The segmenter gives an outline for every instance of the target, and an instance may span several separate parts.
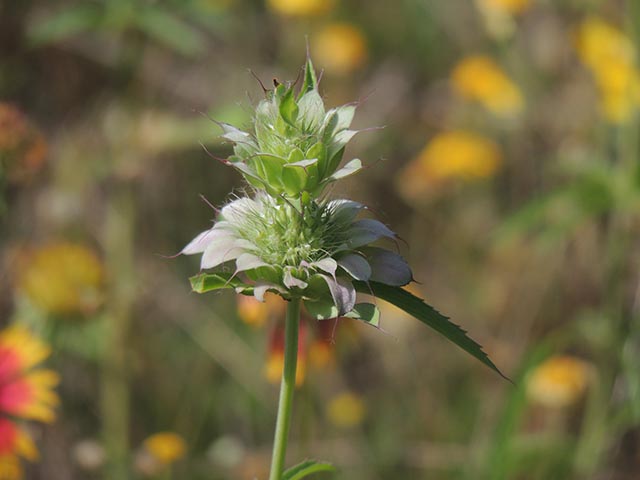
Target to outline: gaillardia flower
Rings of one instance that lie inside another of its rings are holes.
[[[19,456],[32,461],[38,459],[38,452],[29,434],[17,423],[17,419],[34,420],[48,423],[54,420],[54,407],[60,402],[53,389],[60,380],[54,371],[42,369],[32,369],[49,355],[50,351],[46,345],[32,335],[25,327],[13,325],[0,332],[0,480],[22,479],[22,469],[19,462]]]
[[[201,265],[202,270],[218,268],[218,275],[199,275],[191,281],[195,290],[203,291],[226,286],[235,288],[238,293],[251,294],[261,301],[268,290],[288,299],[295,297],[303,298],[308,312],[318,319],[351,316],[377,322],[377,307],[367,304],[356,305],[356,292],[352,281],[374,281],[395,286],[407,285],[412,279],[412,273],[406,262],[397,253],[369,244],[383,238],[396,239],[395,234],[384,224],[374,219],[357,217],[365,208],[362,204],[347,200],[318,201],[312,200],[296,202],[282,198],[274,198],[258,190],[252,198],[244,197],[233,201],[221,209],[218,219],[212,228],[203,232],[182,250],[182,254],[202,254]]]

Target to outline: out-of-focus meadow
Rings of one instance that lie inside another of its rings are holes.
[[[171,256],[211,223],[215,207],[244,187],[237,173],[213,159],[231,153],[213,119],[247,127],[255,104],[272,78],[295,80],[305,59],[305,37],[316,66],[323,70],[321,90],[329,106],[359,100],[356,127],[385,127],[360,134],[349,151],[371,167],[333,190],[368,205],[407,242],[399,245],[419,282],[410,288],[468,330],[514,383],[510,384],[419,323],[383,305],[382,332],[353,320],[303,322],[290,459],[325,458],[340,467],[333,478],[355,480],[428,479],[640,479],[640,68],[640,3],[634,0],[401,0],[397,1],[257,0],[157,0],[66,1],[4,0],[0,7],[0,319],[5,329],[0,332],[0,479],[262,479],[267,476],[282,358],[282,303],[274,297],[265,304],[227,294],[200,296],[190,292],[188,277],[198,272],[197,258]]]

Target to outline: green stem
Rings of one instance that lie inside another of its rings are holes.
[[[295,387],[298,347],[298,334],[300,311],[300,299],[294,298],[289,302],[286,315],[284,365],[280,394],[276,426],[270,475],[268,480],[281,480],[283,473],[292,408],[293,395]]]
[[[111,274],[111,279],[108,292],[107,330],[105,338],[101,393],[101,408],[103,427],[103,436],[108,459],[104,478],[109,479],[115,478],[125,480],[130,477],[129,462],[129,427],[130,423],[129,372],[130,368],[127,357],[128,340],[132,309],[135,296],[135,273],[133,267],[134,213],[132,191],[130,185],[118,185],[108,205],[105,230],[105,252],[107,264]]]

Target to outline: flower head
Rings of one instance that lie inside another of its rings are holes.
[[[356,202],[345,200],[292,202],[257,191],[253,198],[239,198],[222,208],[218,220],[211,229],[204,231],[182,250],[182,254],[202,254],[201,269],[219,269],[221,274],[196,276],[192,283],[196,290],[204,291],[213,283],[234,286],[239,293],[251,294],[262,301],[267,290],[277,293],[287,300],[298,296],[304,299],[308,312],[317,318],[332,318],[353,313],[356,295],[353,281],[376,281],[390,285],[403,286],[412,280],[411,269],[397,253],[369,244],[383,238],[396,239],[395,234],[381,222],[370,218],[356,219],[365,206]]]
[[[222,137],[234,143],[234,154],[224,161],[239,171],[250,184],[274,196],[284,195],[291,198],[299,197],[304,191],[312,197],[318,196],[328,184],[361,170],[362,165],[360,159],[353,159],[339,170],[345,146],[358,132],[349,128],[355,112],[355,105],[347,105],[327,110],[318,91],[317,79],[310,61],[306,65],[303,87],[296,93],[295,85],[276,83],[274,90],[266,91],[266,98],[259,103],[256,109],[252,134],[242,131],[228,124],[219,123],[224,132]]]
[[[35,460],[39,457],[37,450],[29,435],[15,420],[22,419],[49,422],[54,420],[54,409],[59,401],[53,389],[59,381],[58,375],[53,371],[33,368],[48,356],[50,352],[48,347],[29,332],[26,328],[19,325],[13,325],[0,332],[0,479],[21,478],[22,472],[18,457],[22,457],[28,460]]]
[[[66,315],[90,313],[96,310],[101,300],[101,289],[103,278],[103,266],[95,254],[89,249],[79,244],[63,243],[52,243],[29,252],[25,256],[17,274],[18,291],[23,294],[35,305],[46,312],[55,315]]]
[[[600,95],[601,109],[605,117],[612,122],[617,123],[625,121],[640,105],[640,73],[635,62],[636,53],[632,40],[616,27],[599,18],[589,17],[581,24],[576,33],[576,47],[581,60],[593,74]]]

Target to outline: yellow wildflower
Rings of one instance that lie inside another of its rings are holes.
[[[184,457],[186,450],[186,444],[183,438],[178,434],[171,432],[161,432],[150,436],[143,442],[144,450],[162,465],[169,465]]]
[[[364,34],[361,30],[353,25],[346,23],[333,23],[326,26],[312,38],[312,45],[315,57],[319,65],[321,66],[328,72],[340,75],[348,74],[359,68],[365,64],[368,55],[367,44]]]
[[[262,327],[271,315],[278,316],[284,315],[286,308],[286,303],[278,296],[269,294],[265,296],[265,301],[261,302],[255,299],[255,297],[242,295],[237,295],[237,309],[238,315],[243,322],[254,327]]]
[[[559,408],[568,406],[576,402],[584,393],[587,387],[589,380],[590,369],[587,363],[575,357],[566,355],[556,355],[548,359],[532,371],[527,380],[527,395],[535,402],[548,407]]]
[[[103,276],[103,267],[96,255],[89,249],[81,245],[66,243],[54,243],[35,250],[26,256],[17,273],[18,279],[18,290],[39,308],[51,314],[67,314],[90,313],[97,308],[101,300],[100,293]]]
[[[360,425],[364,418],[366,413],[366,407],[361,397],[351,392],[344,392],[332,398],[329,402],[327,409],[327,415],[329,419],[335,426],[343,428],[351,428]]]
[[[283,325],[277,325],[270,335],[266,362],[264,368],[264,374],[267,380],[273,384],[279,384],[284,370],[284,329]],[[306,375],[307,352],[306,351],[306,323],[300,323],[299,332],[296,377],[296,386],[301,386],[304,382]]]
[[[583,21],[576,33],[576,47],[581,60],[594,76],[600,96],[601,109],[606,118],[612,122],[619,123],[623,122],[640,106],[640,73],[635,63],[636,54],[632,40],[616,27],[599,18],[591,17]]]
[[[268,0],[267,4],[270,9],[279,14],[287,16],[314,16],[323,14],[328,12],[333,8],[335,1],[333,0]]]
[[[465,131],[449,131],[438,135],[430,141],[414,161],[409,164],[400,174],[398,178],[400,192],[408,198],[413,199],[428,191],[429,187],[435,186],[444,181],[455,179],[471,180],[486,178],[494,174],[503,160],[499,146],[491,140],[480,135]]]
[[[465,99],[476,101],[480,103],[488,110],[497,115],[509,115],[519,112],[523,106],[523,99],[520,90],[495,62],[490,57],[478,55],[464,58],[453,70],[451,78],[451,83],[455,92]]]

